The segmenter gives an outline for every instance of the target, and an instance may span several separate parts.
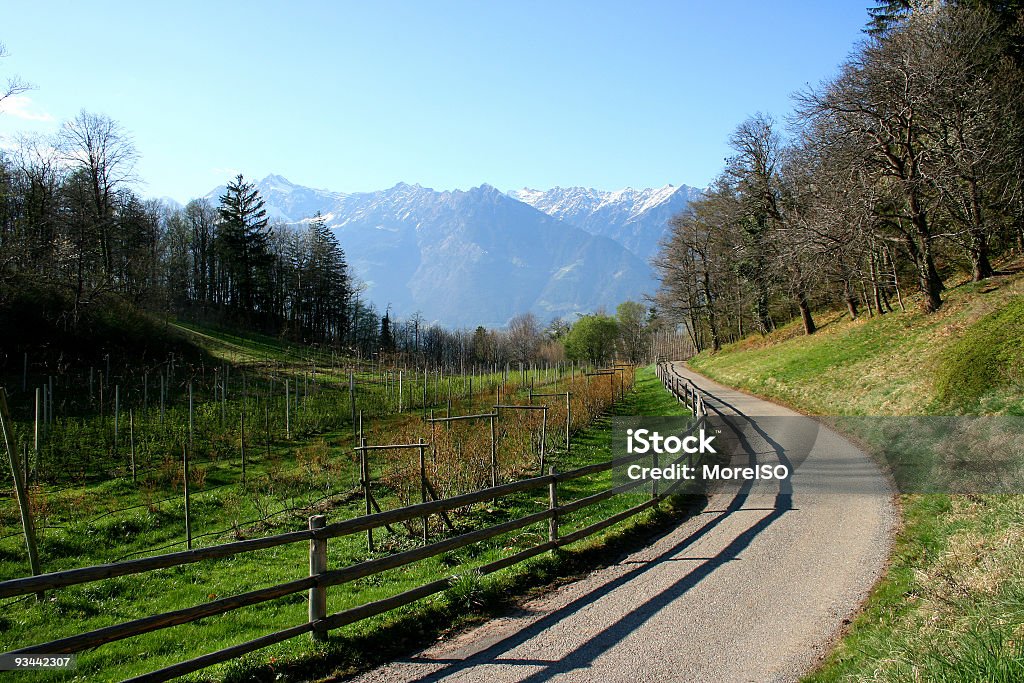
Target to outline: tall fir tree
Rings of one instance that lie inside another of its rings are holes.
[[[247,317],[264,311],[266,302],[262,300],[265,293],[269,269],[273,262],[269,246],[270,233],[264,201],[255,186],[249,183],[240,174],[227,185],[225,194],[220,197],[216,241],[221,263],[221,283],[223,303]]]

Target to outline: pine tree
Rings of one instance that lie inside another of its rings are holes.
[[[257,189],[240,174],[227,185],[225,194],[220,197],[219,216],[216,239],[221,263],[223,303],[248,317],[262,309],[260,286],[266,285],[268,267],[272,265],[269,242],[268,220],[264,202]]]
[[[913,6],[912,0],[881,0],[877,5],[868,9],[868,13],[870,17],[868,25],[865,32],[873,36],[882,36],[913,11]]]
[[[318,212],[308,226],[307,241],[309,251],[304,282],[305,323],[314,338],[323,340],[344,338],[350,328],[349,305],[351,294],[345,254],[333,233],[326,225],[326,221]]]
[[[391,326],[390,313],[389,309],[382,318],[380,331],[379,342],[380,350],[382,354],[389,354],[395,352],[395,342]]]

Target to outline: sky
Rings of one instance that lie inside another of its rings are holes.
[[[0,104],[0,145],[19,132],[53,133],[82,109],[111,117],[130,133],[139,154],[140,194],[185,200],[205,194],[239,172],[256,180],[274,172],[302,185],[346,192],[382,190],[402,181],[444,190],[490,184],[503,190],[579,186],[609,189],[708,184],[723,166],[729,133],[746,117],[762,111],[782,120],[791,110],[791,93],[831,77],[862,35],[869,0],[806,0],[798,2],[545,0],[537,2],[436,0],[355,2],[73,2],[0,0],[0,39],[9,55],[0,61],[0,84],[15,74],[36,88]]]

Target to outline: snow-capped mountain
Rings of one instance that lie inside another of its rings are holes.
[[[612,311],[618,303],[654,291],[655,283],[651,266],[612,239],[589,233],[562,220],[558,220],[486,184],[467,191],[440,191],[403,183],[383,191],[345,194],[299,187],[278,176],[270,176],[256,184],[267,205],[269,215],[284,222],[299,223],[320,211],[336,234],[356,275],[368,284],[365,295],[382,309],[390,304],[400,318],[421,310],[426,319],[450,326],[502,326],[515,314],[529,310],[544,319],[590,312],[602,307]],[[224,189],[219,187],[206,196],[215,203]]]
[[[326,214],[329,209],[347,196],[343,193],[320,189],[315,189],[295,184],[282,176],[272,174],[257,183],[257,188],[266,202],[267,214],[270,220],[291,223],[313,216],[318,210]],[[204,196],[215,205],[226,190],[226,185],[221,185]]]
[[[550,215],[594,234],[612,238],[644,260],[650,260],[657,252],[659,243],[666,232],[669,219],[684,210],[690,201],[700,196],[701,190],[684,185],[678,186],[667,185],[660,188],[637,190],[630,188],[614,191],[603,191],[579,187],[562,188],[558,187],[543,191],[526,188],[509,192],[509,195]]]

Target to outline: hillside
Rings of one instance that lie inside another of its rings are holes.
[[[1024,415],[1024,275],[1017,273],[952,288],[941,311],[927,316],[909,304],[908,311],[852,321],[839,314],[824,316],[822,329],[812,337],[803,336],[797,322],[763,338],[749,338],[713,354],[704,353],[691,360],[691,366],[717,380],[787,404],[805,412],[828,415]],[[971,681],[1016,681],[1024,674],[1024,648],[1019,637],[1024,627],[1021,598],[1024,594],[1024,567],[1019,554],[1024,495],[900,495],[904,520],[888,572],[842,642],[809,681],[916,680]],[[863,435],[871,450],[870,435]]]

